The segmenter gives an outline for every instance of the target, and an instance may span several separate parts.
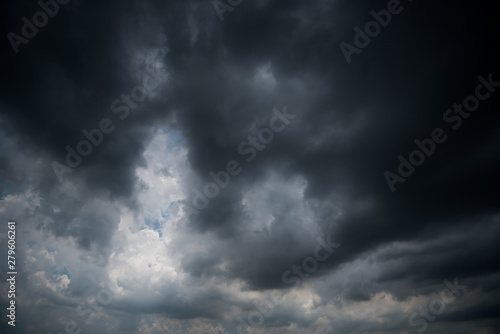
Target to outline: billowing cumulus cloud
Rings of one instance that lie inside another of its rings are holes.
[[[15,323],[11,317],[7,260],[1,263],[1,331],[60,333],[311,333],[497,333],[500,291],[498,266],[500,213],[498,209],[499,161],[498,113],[500,88],[495,11],[491,5],[447,1],[437,4],[421,1],[167,1],[69,1],[11,2],[4,8],[0,105],[0,249],[7,258],[8,221],[16,221]]]

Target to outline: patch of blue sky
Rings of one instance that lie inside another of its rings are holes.
[[[69,278],[67,279],[71,279],[71,275],[69,271],[68,271],[66,267],[65,267],[60,271],[55,271],[51,273],[59,275],[61,276],[65,275]]]
[[[179,208],[177,203],[176,201],[172,201],[169,205],[167,209],[164,212],[162,208],[161,211],[161,215],[164,219],[169,220],[176,216],[178,212]]]
[[[163,234],[161,231],[162,223],[157,219],[145,217],[145,223],[146,227],[158,232],[161,238]]]

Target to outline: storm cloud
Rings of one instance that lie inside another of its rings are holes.
[[[152,333],[478,333],[498,333],[500,228],[499,196],[500,140],[499,124],[500,79],[497,14],[492,4],[457,1],[350,1],[344,0],[142,1],[13,1],[3,5],[0,111],[0,210],[2,218],[0,250],[7,255],[7,221],[16,221],[16,326],[8,325],[7,261],[2,261],[2,332],[34,332]]]

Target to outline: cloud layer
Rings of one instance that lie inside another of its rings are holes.
[[[500,218],[497,195],[500,139],[498,134],[500,86],[495,12],[489,5],[450,1],[436,3],[401,1],[402,10],[348,63],[339,45],[343,42],[355,45],[357,31],[374,19],[370,12],[388,9],[385,1],[233,1],[232,10],[223,11],[223,22],[211,1],[188,0],[184,1],[72,1],[59,6],[59,11],[16,53],[9,39],[4,37],[0,106],[0,210],[3,221],[17,221],[18,315],[15,330],[2,320],[0,329],[24,332],[63,332],[67,326],[95,333],[394,333],[424,331],[428,333],[495,333],[499,331],[498,241]],[[447,137],[410,176],[401,176],[399,155],[406,159],[439,127]],[[23,17],[31,21],[41,5],[24,1],[7,4],[1,31],[22,35]],[[439,313],[424,313],[443,298],[441,292],[456,280],[468,288]],[[472,112],[454,110],[478,89],[491,94]],[[68,147],[82,157],[77,167],[68,166]],[[383,174],[388,171],[405,179],[391,188]],[[216,185],[213,175],[223,171],[230,176],[227,186]],[[457,128],[443,115],[448,111],[462,123]],[[93,151],[84,157],[82,143],[89,141]],[[209,200],[205,208],[195,206],[201,195]],[[206,195],[209,183],[218,189],[216,196]],[[1,252],[7,252],[6,238],[0,238]],[[341,244],[328,254],[328,242]],[[7,293],[1,293],[2,306],[8,303]],[[54,162],[67,169],[55,173]],[[96,128],[103,136],[87,137]],[[7,272],[6,263],[0,264],[2,274]],[[316,255],[330,255],[323,261]]]

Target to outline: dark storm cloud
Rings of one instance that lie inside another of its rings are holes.
[[[132,59],[135,52],[141,53],[151,47],[164,47],[159,23],[149,20],[144,27],[146,13],[154,10],[146,4],[114,2],[73,1],[60,8],[60,12],[26,45],[21,45],[19,54],[14,54],[8,45],[3,44],[8,66],[3,67],[2,92],[2,121],[6,126],[7,135],[15,136],[20,147],[44,158],[45,166],[37,171],[37,178],[32,185],[43,194],[46,203],[56,203],[62,210],[49,227],[57,236],[72,234],[84,249],[88,249],[93,242],[105,247],[118,220],[108,218],[105,211],[90,219],[78,216],[76,208],[84,206],[89,197],[97,196],[105,200],[110,197],[126,200],[133,206],[134,199],[129,201],[135,180],[134,171],[136,167],[144,164],[141,155],[147,140],[151,135],[150,125],[168,113],[168,108],[162,108],[153,118],[151,112],[140,112],[143,106],[131,112],[130,118],[121,122],[110,109],[111,103],[123,94],[129,94],[132,88],[142,83],[146,73],[146,63],[140,64],[138,73],[124,57]],[[103,141],[72,173],[65,173],[62,178],[71,182],[77,186],[75,199],[68,199],[58,191],[59,181],[51,165],[52,161],[65,164],[67,144],[75,150],[79,141],[85,138],[81,131],[96,129],[103,118],[111,118],[116,132],[104,136]],[[38,11],[38,7],[15,4],[10,9],[8,29],[16,31],[21,29],[21,16]],[[72,226],[71,221],[81,220],[83,227]],[[44,204],[39,211],[50,213],[50,208]],[[20,177],[13,173],[8,182],[14,182]],[[143,14],[134,24],[135,13]],[[16,172],[15,164],[5,167]],[[125,42],[124,35],[129,37]]]
[[[130,33],[130,17],[134,11],[148,11],[139,4],[125,3],[79,2],[75,1],[60,9],[60,13],[17,56],[6,50],[11,65],[4,70],[3,88],[6,93],[2,102],[4,112],[12,125],[19,129],[26,146],[35,146],[54,157],[56,161],[64,162],[66,144],[74,147],[83,137],[81,130],[96,128],[103,117],[111,117],[110,103],[123,93],[127,93],[138,84],[127,64],[121,60],[125,56],[131,57],[128,43],[133,43],[139,48],[157,43],[159,32],[153,31],[139,41],[133,36],[140,31]],[[85,177],[93,188],[107,188],[119,195],[130,195],[133,178],[133,168],[138,162],[138,157],[142,151],[141,138],[148,138],[148,132],[139,130],[146,116],[135,117],[134,122],[127,122],[117,125],[120,138],[116,134],[107,137],[99,153],[108,155],[111,159],[99,159],[93,155],[87,158],[81,169],[95,165],[99,166],[98,172],[92,173],[95,178]],[[10,24],[11,29],[18,26],[14,7]],[[121,37],[128,32],[132,38],[125,43]],[[134,137],[134,142],[127,142],[127,133]],[[97,178],[108,182],[92,182]],[[31,98],[21,98],[27,95]]]
[[[372,4],[366,9],[366,16],[350,20],[336,20],[336,8],[350,10],[345,2],[333,3],[325,12],[333,16],[332,23],[321,25],[325,20],[318,11],[296,2],[258,8],[253,3],[238,7],[211,36],[210,50],[224,49],[225,53],[214,60],[208,50],[209,58],[189,57],[176,65],[181,98],[186,95],[179,107],[183,112],[180,118],[190,149],[190,163],[205,179],[208,171],[220,169],[232,156],[239,139],[233,132],[245,134],[255,117],[264,118],[273,105],[288,104],[291,111],[303,115],[292,139],[288,133],[275,140],[239,178],[239,184],[254,183],[270,168],[286,164],[285,173],[303,175],[308,181],[307,195],[312,198],[323,198],[339,190],[349,201],[370,201],[374,205],[365,213],[348,210],[334,233],[336,240],[351,240],[343,251],[348,259],[383,242],[414,237],[431,224],[454,224],[457,217],[493,213],[495,205],[488,182],[496,183],[497,175],[494,170],[498,163],[492,146],[488,157],[464,169],[459,167],[470,160],[476,147],[485,145],[496,129],[494,108],[495,98],[487,101],[458,132],[448,132],[449,139],[428,162],[403,184],[398,184],[398,193],[391,194],[382,175],[386,169],[396,170],[398,154],[408,155],[414,148],[413,139],[429,137],[433,128],[446,126],[441,118],[444,111],[473,92],[479,75],[485,76],[496,71],[492,56],[476,50],[492,51],[491,16],[480,8],[472,8],[460,3],[450,4],[455,10],[482,21],[479,26],[461,22],[426,3],[416,4],[403,3],[407,8],[348,67],[338,47],[339,40],[350,40],[354,35],[353,26],[367,23],[369,8],[384,9],[384,2]],[[214,228],[234,228],[239,215],[229,214],[228,208],[238,209],[220,196],[202,213],[203,229],[213,224]],[[270,62],[278,85],[272,95],[253,91],[246,82],[238,78],[251,76],[259,64]],[[285,83],[294,78],[307,85],[302,91],[295,90]],[[326,137],[313,147],[308,140],[323,131]],[[291,14],[311,19],[317,17],[313,28]],[[354,133],[335,133],[336,126],[351,129]],[[194,92],[198,92],[196,101],[190,102],[187,97]],[[222,215],[234,217],[234,224],[228,224]],[[449,21],[448,25],[440,24],[444,17]],[[462,64],[470,64],[466,71],[462,71]],[[227,67],[238,70],[223,72]],[[468,34],[464,40],[463,32],[467,28]],[[454,167],[458,172],[446,172]]]
[[[305,31],[311,28],[285,14],[287,10],[300,12],[300,5],[294,1],[278,8],[271,6],[254,18],[252,5],[240,7],[225,20],[220,39],[226,53],[217,60],[216,66],[238,63],[238,74],[249,76],[256,67],[265,62],[270,62],[278,85],[272,97],[276,102],[294,106],[293,111],[302,114],[301,123],[293,138],[287,135],[273,142],[272,149],[264,151],[239,179],[240,184],[255,183],[270,168],[286,165],[282,173],[303,175],[308,183],[307,194],[309,198],[326,198],[338,190],[347,202],[371,202],[365,212],[357,210],[356,205],[346,206],[345,213],[331,235],[345,244],[333,265],[354,259],[358,255],[386,242],[416,238],[430,229],[442,226],[441,232],[464,228],[460,221],[475,222],[491,232],[497,222],[488,225],[481,216],[495,213],[497,196],[492,192],[491,184],[498,184],[496,149],[488,143],[499,138],[495,134],[498,118],[496,111],[498,97],[490,98],[456,133],[447,129],[449,139],[405,184],[399,184],[397,194],[391,193],[382,175],[385,170],[397,168],[398,154],[408,155],[415,147],[412,141],[429,137],[434,128],[447,126],[442,118],[444,111],[474,92],[479,74],[485,77],[491,73],[499,81],[500,75],[494,61],[492,26],[493,19],[486,9],[454,2],[449,4],[455,11],[482,23],[475,25],[460,20],[427,3],[405,4],[408,8],[348,66],[338,49],[338,42],[354,37],[352,27],[369,21],[368,16],[349,21],[332,19],[333,24],[324,29],[318,23],[314,43]],[[233,89],[239,82],[233,78],[234,72],[227,75],[232,87],[219,79],[221,71],[216,67],[203,65],[197,58],[196,66],[188,59],[190,73],[201,74],[191,88],[183,91],[203,91],[194,104],[189,104],[181,118],[190,147],[192,165],[204,176],[228,160],[237,139],[230,140],[233,129],[243,129],[251,124],[246,110],[251,109],[247,103],[241,108],[235,101],[229,109],[219,106],[225,101],[240,100],[247,101],[254,92],[250,89]],[[435,255],[459,247],[451,242],[440,249],[429,248],[436,265],[426,264],[428,277],[448,277],[460,273],[465,276],[492,272],[495,259],[478,264],[475,260],[479,253],[497,254],[495,243],[483,242],[476,253],[466,246],[462,254],[451,254],[452,261]],[[260,271],[268,267],[282,267],[286,259],[269,256],[260,258],[259,265],[234,271],[257,286],[264,280],[277,281],[279,270]],[[214,228],[232,229],[240,220],[228,225],[216,212],[227,212],[228,202],[216,198],[202,215],[203,229],[215,222]],[[268,111],[274,102],[265,93],[259,98],[254,96],[254,115],[261,117],[262,100],[267,101]],[[286,80],[295,77],[308,86],[301,93],[286,85]],[[325,131],[326,138],[313,147],[307,139]],[[418,266],[408,266],[397,275],[411,277]],[[335,133],[336,125],[353,129],[340,134]],[[478,147],[488,147],[479,160],[475,153]],[[332,10],[348,6],[344,1],[332,5]],[[250,37],[247,29],[251,22],[256,25]],[[290,262],[300,260],[304,253],[297,256],[288,257]],[[369,288],[362,299],[369,298],[375,292]],[[383,9],[384,3],[366,8]],[[255,251],[249,251],[243,258],[255,256]],[[362,291],[357,285],[352,292],[359,295]],[[211,85],[210,77],[216,77],[217,85]],[[288,218],[276,214],[277,221]],[[268,21],[273,21],[273,29],[267,26]],[[445,17],[448,24],[441,24]],[[471,260],[463,262],[464,256]]]
[[[115,200],[137,210],[135,170],[146,165],[143,155],[156,127],[161,127],[173,113],[185,140],[189,163],[198,178],[184,183],[186,194],[210,181],[208,172],[223,170],[229,160],[241,161],[243,170],[200,214],[189,216],[187,229],[215,240],[207,250],[189,249],[182,255],[182,267],[197,283],[206,279],[241,280],[252,290],[289,288],[281,279],[283,272],[313,253],[317,231],[343,245],[333,256],[323,263],[310,280],[325,306],[338,295],[347,303],[369,301],[376,293],[389,292],[400,301],[418,293],[430,295],[444,278],[462,277],[472,288],[498,290],[486,277],[496,274],[498,223],[499,146],[498,113],[499,90],[454,132],[442,119],[444,111],[473,93],[480,75],[500,81],[494,11],[489,5],[450,1],[438,3],[401,1],[404,10],[348,64],[338,45],[342,42],[353,43],[354,29],[373,19],[369,13],[387,8],[387,1],[244,1],[220,21],[210,1],[73,1],[60,8],[60,13],[15,55],[6,37],[2,46],[6,59],[2,72],[1,102],[3,134],[17,144],[1,148],[0,177],[13,185],[23,184],[25,177],[11,159],[17,147],[29,148],[28,156],[37,157],[46,164],[30,182],[42,195],[38,227],[62,238],[72,237],[84,251],[103,252],[101,263],[107,263],[108,247],[120,220]],[[153,101],[146,101],[122,122],[110,111],[111,102],[141,83],[147,66],[143,53],[156,48],[168,50],[156,57],[169,74],[168,85],[159,88]],[[65,160],[65,145],[75,146],[83,138],[81,130],[97,128],[104,116],[112,119],[117,128],[67,177],[77,187],[72,198],[61,192],[50,162]],[[251,311],[247,302],[237,301],[223,291],[198,294],[196,303],[177,307],[171,302],[136,305],[131,300],[120,311],[143,309],[146,313],[163,312],[177,318],[219,317],[230,308],[226,300]],[[399,155],[407,156],[416,148],[413,141],[430,137],[436,127],[444,128],[449,139],[436,147],[436,152],[392,193],[383,175],[386,170],[397,172]],[[268,124],[273,109],[286,107],[297,117],[249,164],[238,151],[238,144]],[[269,205],[273,223],[265,233],[249,230],[258,217],[241,205],[247,193],[267,184],[274,186],[257,211],[264,212]],[[482,295],[440,319],[447,322],[493,318],[494,298]],[[316,319],[301,314],[302,309],[285,306],[265,322],[276,325],[293,323],[312,328]],[[2,27],[4,31],[20,30],[22,16],[38,10],[35,4],[12,3]],[[355,323],[341,319],[337,331],[367,330],[377,326],[370,320]],[[349,266],[358,261],[373,265],[374,273],[356,272],[349,277]],[[306,183],[303,199],[289,195],[300,187],[297,176]],[[316,283],[337,276],[349,282],[344,284]],[[388,244],[407,243],[407,247],[383,250]],[[174,287],[167,297],[182,302]],[[297,185],[294,189],[278,188],[279,183]],[[12,191],[2,182],[0,189],[6,193]]]

